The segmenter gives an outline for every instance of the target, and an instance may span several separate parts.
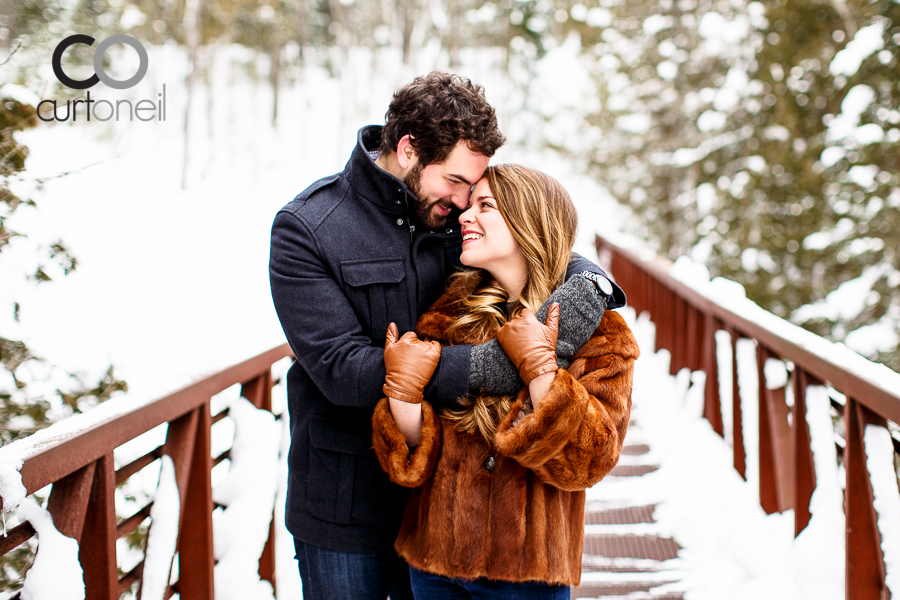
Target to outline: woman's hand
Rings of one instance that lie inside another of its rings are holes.
[[[527,386],[538,376],[557,371],[556,350],[559,322],[559,305],[554,303],[549,308],[545,325],[540,323],[532,312],[526,308],[516,317],[501,327],[497,334],[497,339],[512,362],[519,369],[519,375]]]
[[[384,355],[386,375],[383,391],[390,398],[404,402],[416,404],[422,401],[424,388],[432,376],[440,358],[441,346],[437,341],[427,342],[419,340],[413,332],[406,332],[398,341],[398,328],[392,323],[388,326]]]

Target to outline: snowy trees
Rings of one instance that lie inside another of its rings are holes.
[[[38,285],[66,275],[76,268],[77,262],[61,241],[46,245],[29,241],[27,233],[15,230],[15,212],[35,207],[35,202],[18,191],[29,149],[16,139],[17,133],[37,125],[36,110],[25,89],[8,83],[0,88],[0,269],[3,273],[3,303],[0,308],[4,313],[0,319],[0,446],[34,432],[61,418],[86,409],[109,398],[114,392],[127,390],[126,383],[116,378],[111,366],[97,384],[89,383],[84,375],[68,373],[45,362],[35,355],[15,332],[20,313],[28,308],[21,306],[16,295],[20,284]],[[21,547],[0,558],[0,587],[5,588],[18,578],[20,569],[28,562],[29,549]]]
[[[602,131],[602,139],[591,158],[589,168],[606,183],[617,200],[633,208],[641,222],[640,232],[671,257],[687,252],[708,265],[713,273],[743,282],[750,297],[778,315],[787,316],[829,338],[844,341],[870,357],[900,368],[897,334],[900,317],[900,261],[895,250],[900,242],[900,164],[900,93],[897,82],[900,71],[900,6],[889,0],[854,5],[803,0],[757,2],[694,0],[619,3],[612,0],[600,28],[600,43],[587,51],[597,53],[596,81],[603,106],[586,120]]]

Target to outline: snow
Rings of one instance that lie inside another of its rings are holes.
[[[836,289],[828,293],[823,300],[803,306],[792,313],[792,319],[798,322],[803,322],[822,318],[834,321],[851,319],[857,316],[866,308],[868,295],[876,281],[885,276],[891,269],[890,264],[880,263],[863,270],[862,274],[858,277],[840,284]]]
[[[891,352],[900,344],[897,323],[886,314],[882,319],[872,324],[863,326],[847,334],[845,338],[846,345],[853,350],[864,355],[874,355],[880,352]]]
[[[15,509],[25,497],[27,492],[23,484],[19,471],[23,464],[21,454],[17,452],[15,448],[10,449],[11,444],[0,448],[0,498],[4,504],[2,509],[4,520],[7,513]],[[4,522],[3,535],[6,535]]]
[[[805,575],[794,563],[793,513],[766,515],[760,507],[755,479],[743,480],[732,467],[732,450],[701,415],[705,379],[701,371],[692,375],[685,369],[675,376],[668,375],[668,351],[653,352],[654,325],[644,315],[636,319],[631,308],[619,310],[632,328],[643,351],[635,366],[632,418],[635,424],[627,433],[626,444],[649,443],[651,453],[640,457],[644,464],[659,464],[659,469],[641,477],[608,477],[587,491],[587,501],[637,506],[656,503],[655,524],[632,526],[589,526],[594,533],[650,533],[675,538],[682,548],[677,558],[658,565],[665,570],[653,580],[678,579],[678,583],[653,588],[652,595],[682,591],[690,600],[748,599],[794,600],[799,598]],[[585,573],[583,581],[611,581],[625,578],[620,574]],[[836,548],[816,548],[816,558],[825,559],[837,552]],[[745,419],[745,437],[753,438],[747,426],[755,426],[755,419]],[[741,356],[746,345],[739,343],[739,364],[744,361]],[[742,371],[739,376],[743,395],[746,381]],[[622,567],[638,561],[617,561]]]
[[[285,421],[276,421],[272,413],[257,408],[246,399],[240,398],[231,404],[228,417],[234,421],[235,434],[230,456],[231,465],[227,477],[213,489],[213,497],[216,502],[226,507],[223,512],[214,513],[214,543],[217,562],[214,572],[217,599],[240,600],[251,598],[258,600],[275,599],[271,585],[259,578],[258,563],[268,537],[279,483],[279,453],[286,425]]]
[[[711,11],[704,14],[698,25],[698,31],[700,36],[708,40],[714,40],[726,44],[736,44],[745,38],[748,32],[749,24],[744,16],[740,16],[729,22],[719,13]],[[718,45],[713,48],[719,49]]]
[[[759,382],[755,343],[752,339],[742,338],[737,343],[739,394],[741,403],[742,421],[742,430],[745,453],[745,475],[747,483],[752,489],[758,489],[759,483]]]
[[[665,15],[656,14],[650,16],[645,19],[642,25],[643,32],[648,36],[652,36],[661,31],[672,27],[674,23],[673,17]]]
[[[20,503],[17,513],[22,521],[29,521],[37,533],[38,539],[38,546],[34,561],[27,573],[21,592],[21,600],[83,600],[85,596],[83,573],[78,557],[79,549],[77,541],[60,533],[53,524],[51,515],[32,498],[28,498]]]
[[[765,384],[768,389],[773,390],[786,387],[788,374],[784,361],[772,358],[768,358],[764,365]]]
[[[41,99],[35,92],[23,86],[11,83],[5,83],[0,88],[0,98],[8,98],[24,104],[28,104],[35,107],[40,103]]]
[[[892,596],[896,597],[900,592],[900,496],[898,492],[897,475],[894,466],[895,453],[889,431],[884,427],[870,424],[865,427],[864,440],[867,459],[866,463],[870,478],[874,499],[874,506],[878,517],[877,521],[886,572],[885,582]]]
[[[840,600],[844,598],[844,570],[845,519],[843,509],[843,493],[839,478],[834,429],[831,417],[831,405],[827,389],[821,386],[808,386],[806,392],[806,418],[809,428],[815,471],[816,487],[810,500],[811,521],[795,540],[793,558],[798,573],[802,574],[801,580],[802,598],[808,598]],[[830,552],[822,552],[821,548],[830,548]]]
[[[875,178],[879,171],[879,167],[876,165],[856,165],[851,167],[848,173],[848,179],[853,182],[864,188],[872,189],[874,184]]]
[[[833,76],[841,75],[849,77],[855,75],[866,58],[883,47],[884,24],[880,21],[863,28],[859,29],[853,39],[841,50],[834,55],[828,69]]]
[[[724,438],[729,445],[733,445],[733,357],[732,342],[731,337],[726,330],[717,330],[715,333],[720,405],[723,425]]]
[[[868,108],[876,98],[875,91],[869,86],[862,83],[853,87],[848,91],[841,104],[841,112],[827,124],[829,137],[833,140],[841,140],[854,137],[857,133],[861,116]],[[863,132],[862,137],[867,140],[872,134]]]
[[[173,559],[175,555],[179,528],[181,501],[177,485],[174,465],[170,456],[166,455],[162,457],[159,483],[150,515],[151,523],[148,537],[142,579],[142,600],[162,600],[169,584]]]

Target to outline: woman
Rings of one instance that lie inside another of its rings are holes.
[[[385,395],[373,416],[373,443],[381,465],[394,482],[413,489],[395,547],[410,566],[411,581],[416,598],[569,598],[569,586],[579,584],[584,526],[585,489],[603,478],[617,463],[630,415],[633,363],[639,354],[636,342],[620,315],[607,310],[596,331],[565,370],[557,367],[558,305],[552,304],[544,325],[533,314],[563,281],[578,222],[575,210],[563,186],[545,174],[516,165],[491,166],[472,192],[469,209],[460,217],[463,237],[462,263],[471,268],[451,278],[446,293],[418,320],[416,333],[408,332],[398,340],[394,323],[389,327],[385,351]],[[463,409],[436,414],[421,393],[435,369],[442,345],[481,343],[496,337],[526,385],[517,396],[472,396],[462,399]]]

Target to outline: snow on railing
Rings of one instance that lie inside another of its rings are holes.
[[[37,555],[19,594],[0,593],[1,598],[114,600],[138,583],[142,599],[167,599],[177,593],[183,599],[213,597],[216,580],[228,585],[235,594],[250,589],[275,597],[273,517],[282,422],[272,416],[273,363],[293,354],[285,344],[149,402],[126,397],[106,402],[87,414],[65,420],[0,449],[0,511],[4,517],[0,551],[2,557],[37,535]],[[144,475],[151,474],[159,468],[159,480],[151,499],[127,518],[117,519],[117,506],[129,505],[120,489]],[[144,558],[126,567],[117,542],[145,524],[149,517],[150,523]],[[226,418],[234,422],[235,436],[232,446],[213,458],[214,425]],[[126,443],[150,440],[155,446],[116,469],[116,459]],[[213,416],[213,397],[234,386],[240,386],[240,398]],[[229,458],[234,470],[218,485],[214,504],[212,469]],[[221,576],[214,574],[215,559],[230,564],[232,556],[252,561]],[[52,486],[44,509],[30,495]],[[225,510],[213,533],[214,505]],[[165,431],[165,443],[152,440],[161,425]],[[7,531],[6,516],[13,515],[20,523]],[[256,462],[256,474],[247,466]],[[128,571],[119,578],[119,568]]]
[[[761,507],[768,513],[793,510],[798,561],[811,582],[828,582],[833,593],[843,588],[847,600],[880,600],[888,594],[900,595],[900,493],[894,464],[900,443],[889,431],[887,422],[900,423],[900,374],[788,322],[748,300],[741,285],[720,278],[710,281],[707,269],[685,258],[673,263],[649,253],[632,251],[598,237],[595,241],[601,262],[627,292],[629,304],[639,313],[646,310],[656,325],[656,348],[671,352],[670,370],[673,375],[683,368],[707,374],[703,413],[715,431],[732,443],[734,468],[746,479],[758,482]],[[838,441],[831,416],[843,417],[844,441]],[[755,347],[755,368],[747,359],[747,343]],[[844,479],[842,492],[838,466],[838,451],[842,457]],[[834,556],[843,557],[843,572],[831,562]],[[830,545],[841,552],[819,552]]]

